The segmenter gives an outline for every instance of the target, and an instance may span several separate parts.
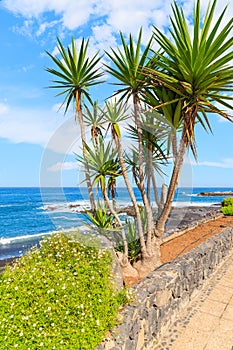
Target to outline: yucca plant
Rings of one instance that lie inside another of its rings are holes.
[[[87,161],[89,166],[90,172],[90,177],[93,178],[92,184],[101,189],[102,195],[105,202],[115,220],[116,224],[121,231],[122,235],[122,239],[124,243],[124,261],[127,265],[128,261],[128,247],[125,233],[123,225],[119,216],[116,210],[112,204],[107,191],[107,185],[106,183],[108,178],[115,178],[121,175],[121,169],[120,169],[117,157],[117,151],[112,148],[111,142],[105,144],[102,138],[100,138],[99,145],[93,149],[86,144],[85,143],[86,153],[86,159],[76,154],[77,160],[83,164]]]
[[[203,22],[201,21],[200,0],[197,0],[195,5],[193,19],[193,34],[190,34],[188,24],[186,20],[182,9],[175,2],[172,7],[173,11],[173,18],[171,18],[171,27],[169,30],[171,39],[157,28],[154,28],[154,38],[162,49],[162,52],[157,52],[154,58],[159,69],[148,69],[148,75],[152,81],[155,93],[161,99],[161,92],[170,91],[176,96],[175,100],[181,103],[180,116],[177,115],[178,123],[181,127],[180,141],[175,160],[167,198],[164,209],[157,223],[157,233],[161,237],[164,231],[164,226],[170,212],[182,165],[185,153],[189,146],[196,157],[195,132],[195,127],[198,122],[211,129],[208,113],[216,113],[231,121],[231,117],[223,108],[232,109],[230,102],[233,98],[229,93],[232,89],[233,77],[233,70],[232,65],[233,53],[232,49],[233,39],[230,34],[232,30],[233,22],[232,17],[228,22],[224,22],[225,7],[214,24],[213,20],[217,1],[215,0],[209,4]],[[169,99],[163,98],[160,102],[160,106],[169,106]],[[216,102],[223,107],[217,107]],[[174,99],[170,103],[174,103]]]
[[[148,79],[144,71],[145,67],[151,67],[151,61],[149,61],[152,38],[148,41],[146,46],[142,49],[142,29],[140,29],[136,43],[135,43],[131,34],[129,37],[129,43],[128,45],[122,33],[120,33],[122,49],[115,50],[111,49],[111,53],[105,52],[111,60],[114,66],[107,65],[106,70],[119,82],[115,83],[121,87],[115,92],[115,95],[120,95],[119,101],[123,101],[125,99],[127,103],[129,99],[132,96],[133,104],[133,119],[138,135],[139,172],[140,186],[144,204],[146,209],[148,219],[147,222],[147,241],[144,237],[140,214],[137,202],[129,180],[128,174],[125,170],[124,158],[119,156],[125,181],[131,200],[135,210],[137,221],[137,225],[141,244],[142,254],[144,261],[150,259],[153,254],[152,239],[153,238],[154,226],[153,216],[150,204],[145,189],[143,167],[143,147],[141,134],[140,105],[140,99],[142,96],[148,81]],[[114,137],[118,149],[121,153],[121,139],[115,132]]]
[[[91,59],[87,55],[87,53],[89,42],[82,39],[81,45],[79,51],[77,48],[75,39],[73,37],[72,40],[71,47],[65,48],[59,38],[57,46],[61,58],[58,57],[46,51],[46,52],[52,60],[56,68],[46,68],[47,71],[54,76],[53,85],[49,86],[49,88],[61,89],[62,91],[56,95],[59,96],[64,95],[65,113],[66,113],[72,101],[75,101],[75,112],[76,110],[75,118],[78,118],[79,123],[83,147],[84,160],[86,156],[86,150],[85,146],[86,142],[85,132],[85,128],[83,120],[82,107],[82,101],[85,97],[90,103],[91,100],[88,89],[92,86],[104,82],[98,79],[104,74],[100,70],[99,63],[101,58],[97,52]],[[95,209],[95,203],[90,178],[88,163],[85,161],[85,171],[86,179],[91,206],[93,212]]]
[[[93,101],[95,102],[92,102],[90,107],[86,105],[83,114],[84,122],[86,126],[91,127],[91,137],[93,144],[98,145],[99,141],[99,136],[103,137],[104,123],[103,116],[100,108],[98,104],[98,101]]]

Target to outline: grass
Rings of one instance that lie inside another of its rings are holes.
[[[108,251],[93,247],[87,246],[68,235],[56,234],[42,241],[40,249],[35,248],[17,261],[13,267],[7,267],[5,272],[0,277],[0,349],[20,349],[24,350],[45,349],[76,349],[89,350],[94,349],[102,340],[107,331],[116,323],[119,306],[127,302],[126,291],[117,292],[112,281],[110,266],[112,262],[112,254]]]

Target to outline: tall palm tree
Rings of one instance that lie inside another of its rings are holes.
[[[181,138],[175,160],[167,197],[164,209],[157,223],[157,229],[160,237],[164,231],[164,226],[169,214],[177,185],[185,153],[189,146],[196,157],[195,132],[195,125],[199,122],[210,127],[208,113],[216,113],[230,120],[232,118],[223,108],[233,109],[232,105],[228,102],[233,100],[233,97],[228,94],[232,91],[233,75],[232,61],[233,57],[233,39],[230,34],[233,27],[233,18],[224,23],[225,7],[214,24],[213,21],[217,0],[213,0],[212,4],[209,5],[202,24],[201,20],[200,5],[200,0],[197,0],[194,10],[193,36],[188,32],[188,24],[186,20],[182,9],[175,2],[172,7],[174,18],[171,19],[171,26],[170,30],[171,40],[157,28],[154,28],[154,37],[163,50],[163,54],[156,53],[156,64],[161,69],[153,70],[148,70],[148,76],[153,80],[155,92],[164,88],[168,89],[177,95],[181,103],[180,117],[182,120],[182,125]],[[165,99],[160,105],[165,105]],[[216,106],[217,102],[222,108]]]
[[[146,84],[148,79],[144,72],[144,67],[151,67],[152,61],[149,60],[150,49],[152,40],[151,39],[142,51],[142,28],[139,33],[136,45],[131,34],[129,38],[129,46],[126,42],[122,33],[120,33],[122,49],[115,50],[111,49],[111,53],[106,53],[113,63],[114,67],[107,65],[107,71],[120,82],[115,84],[122,87],[116,91],[115,95],[120,93],[120,101],[124,100],[128,101],[131,96],[133,100],[134,110],[133,116],[138,134],[139,171],[141,191],[147,215],[148,229],[146,243],[143,244],[143,239],[141,235],[144,232],[141,224],[140,214],[132,188],[130,189],[130,184],[127,184],[128,191],[134,206],[137,218],[138,229],[140,233],[139,236],[141,240],[142,250],[143,262],[150,260],[153,255],[152,238],[153,238],[154,230],[152,210],[146,194],[145,187],[143,169],[143,147],[141,135],[141,124],[139,111],[140,105],[140,98],[145,89]],[[114,137],[119,150],[121,146],[120,139],[115,132]],[[123,164],[123,160],[120,156],[120,163]],[[124,174],[126,172],[122,169]]]
[[[49,56],[52,60],[56,67],[57,68],[46,68],[46,70],[54,76],[55,80],[51,81],[55,84],[48,87],[63,90],[56,95],[59,96],[64,95],[65,113],[66,113],[72,101],[75,101],[75,107],[76,113],[74,117],[78,119],[80,128],[83,147],[84,159],[86,158],[86,149],[85,145],[86,141],[85,134],[85,130],[82,112],[82,99],[85,98],[91,102],[90,96],[88,90],[89,87],[102,83],[99,79],[103,74],[98,65],[101,58],[97,53],[90,59],[87,55],[89,41],[82,40],[79,51],[77,48],[75,39],[72,37],[71,47],[65,48],[59,38],[57,46],[61,58],[59,58],[46,51]],[[92,210],[95,211],[95,203],[90,178],[88,163],[85,161],[85,171],[86,179],[91,205]]]

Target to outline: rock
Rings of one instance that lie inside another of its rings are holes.
[[[233,196],[233,192],[199,192],[201,193],[197,194],[197,196]]]

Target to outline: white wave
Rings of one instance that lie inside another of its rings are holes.
[[[79,212],[90,209],[90,202],[87,200],[79,200],[81,201],[67,202],[57,202],[59,203],[54,202],[48,203],[38,208],[39,210],[43,210],[49,212]]]
[[[180,207],[180,208],[193,206],[196,207],[208,207],[212,206],[217,205],[220,203],[218,202],[173,202],[173,206],[176,207]]]
[[[0,245],[5,245],[14,244],[22,242],[31,241],[43,238],[45,236],[51,235],[54,231],[50,232],[40,233],[37,234],[31,235],[24,235],[16,237],[6,238],[0,238]]]
[[[7,238],[0,238],[0,245],[6,245],[11,243],[11,239]]]
[[[72,218],[67,216],[61,215],[63,216],[53,216],[53,219],[56,220],[56,219],[59,220],[61,219],[71,221],[75,221],[79,222],[80,220],[77,218]]]
[[[14,206],[11,204],[2,204],[1,203],[0,208],[9,207]]]
[[[49,236],[56,233],[60,232],[65,233],[73,232],[77,232],[77,231],[82,233],[90,231],[90,227],[89,229],[86,225],[81,225],[83,226],[77,226],[79,227],[74,226],[70,228],[65,228],[67,229],[62,228],[62,227],[52,231],[35,234],[29,235],[24,235],[16,237],[5,238],[1,237],[0,240],[0,246],[7,245],[15,244],[19,243],[35,241],[36,240],[40,240],[44,238],[45,236]]]

